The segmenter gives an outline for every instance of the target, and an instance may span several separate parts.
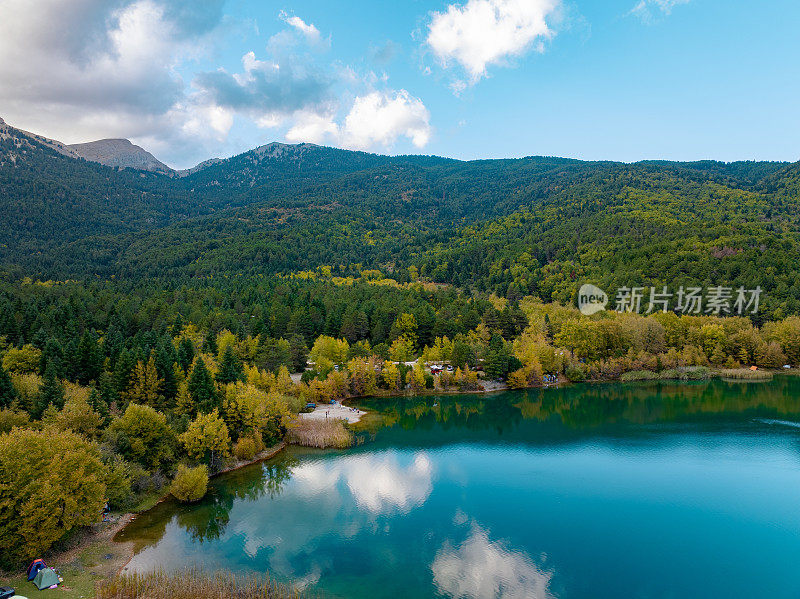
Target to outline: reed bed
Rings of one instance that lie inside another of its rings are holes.
[[[99,583],[95,595],[95,599],[303,599],[309,596],[262,576],[246,575],[237,575],[224,571],[209,573],[193,568],[168,573],[163,571],[143,574],[121,574],[110,580]]]
[[[773,376],[773,373],[763,370],[735,369],[724,369],[720,372],[722,377],[728,379],[762,381],[772,380]]]
[[[323,448],[346,448],[352,445],[353,437],[350,431],[346,428],[344,419],[319,419],[301,418],[298,422],[292,425],[288,432],[287,439],[290,443],[308,447]]]
[[[630,371],[620,375],[620,381],[626,382],[639,381],[668,380],[694,381],[707,379],[711,377],[711,372],[708,368],[702,367],[690,367],[686,368],[667,369],[657,372],[644,370]]]

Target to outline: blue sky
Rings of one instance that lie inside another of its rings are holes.
[[[800,5],[786,0],[752,3],[715,0],[504,0],[361,2],[218,0],[195,4],[186,0],[52,0],[35,4],[21,0],[0,0],[0,13],[13,17],[0,21],[0,115],[10,123],[72,143],[105,137],[129,137],[172,166],[186,167],[208,157],[232,155],[270,141],[309,142],[386,153],[426,153],[466,159],[546,155],[630,161],[643,159],[796,160],[800,157],[800,75],[798,70]]]

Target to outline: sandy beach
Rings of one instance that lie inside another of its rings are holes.
[[[309,419],[345,419],[349,423],[354,423],[359,421],[362,416],[367,412],[345,406],[338,403],[332,404],[318,404],[314,411],[307,413],[301,413],[299,417]]]

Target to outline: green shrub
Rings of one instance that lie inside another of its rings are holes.
[[[680,370],[680,378],[683,380],[704,380],[710,378],[711,372],[709,368],[702,366],[693,367]]]
[[[209,479],[208,468],[205,464],[192,468],[180,464],[170,488],[170,493],[177,499],[182,502],[194,502],[199,501],[206,493]]]
[[[257,451],[254,439],[247,437],[241,437],[236,443],[233,450],[235,457],[239,460],[245,460],[245,461],[253,459]]]
[[[574,382],[580,382],[585,381],[586,377],[586,372],[584,366],[579,364],[575,364],[568,367],[565,373],[569,381]]]
[[[8,432],[15,427],[27,427],[30,423],[30,419],[27,413],[20,410],[15,410],[7,408],[0,410],[0,434]]]
[[[106,496],[110,508],[117,510],[126,509],[132,506],[134,502],[134,494],[132,488],[131,471],[132,473],[131,465],[118,455],[113,454],[105,459],[106,473],[105,479],[106,487]]]

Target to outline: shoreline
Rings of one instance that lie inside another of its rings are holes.
[[[106,547],[114,548],[108,555],[115,554],[103,564],[104,568],[85,566],[88,574],[94,578],[94,582],[112,577],[124,571],[135,555],[134,541],[116,541],[115,537],[138,517],[169,498],[168,492],[142,510],[118,514],[113,522],[97,522],[81,533],[79,539],[72,545],[50,555],[45,554],[45,562],[56,564],[58,568],[65,569],[77,561],[79,554]],[[675,382],[690,382],[679,379],[659,379],[623,381],[612,378],[572,382],[567,379],[521,389],[513,389],[504,384],[494,383],[488,386],[482,381],[483,389],[470,391],[426,389],[422,392],[384,393],[347,398],[351,400],[425,396],[487,394],[506,391],[523,391],[531,389],[557,388],[564,385],[608,383]],[[335,419],[340,411],[349,426],[357,423],[371,411],[344,405],[339,402],[335,404],[319,404],[313,412],[298,415],[302,419],[322,419],[325,411],[335,411],[331,418]],[[210,481],[214,478],[258,463],[273,458],[291,444],[285,440],[264,450],[249,460],[239,460],[210,476]],[[15,573],[3,571],[0,576],[6,583],[15,581]],[[720,369],[709,370],[707,380],[714,378],[725,378]],[[793,371],[763,369],[759,372],[768,372],[773,375],[797,373]],[[70,591],[68,573],[62,586]],[[747,379],[725,379],[734,382],[751,382]]]

